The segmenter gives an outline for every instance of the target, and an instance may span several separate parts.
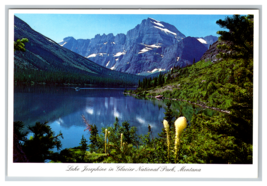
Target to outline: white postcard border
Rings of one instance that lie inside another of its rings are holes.
[[[8,27],[9,31],[8,44],[9,42],[8,59],[8,139],[7,173],[8,177],[105,177],[109,178],[130,177],[169,178],[167,177],[174,178],[258,178],[258,124],[253,126],[253,165],[218,165],[180,164],[176,165],[172,164],[93,164],[59,164],[55,163],[51,164],[39,163],[13,163],[13,114],[13,79],[14,53],[13,49],[14,35],[14,14],[26,12],[29,13],[54,13],[58,12],[79,13],[89,13],[122,14],[130,14],[134,13],[139,14],[162,14],[166,13],[171,14],[239,14],[254,14],[255,25],[254,26],[254,78],[254,90],[253,97],[254,101],[253,105],[254,113],[253,122],[258,123],[259,109],[258,111],[259,99],[258,95],[259,85],[259,11],[257,10],[174,10],[95,10],[63,10],[59,9],[55,10],[51,9],[47,10],[21,9],[11,9],[9,12],[9,23]],[[168,171],[138,171],[140,167],[147,167],[147,169],[165,169],[160,167],[165,167],[166,165],[169,170],[175,167],[176,172]],[[201,172],[180,171],[183,167],[197,169],[201,169]],[[93,172],[87,171],[81,171],[86,166],[97,169]],[[117,171],[119,166],[128,169],[134,168],[136,171],[126,170],[128,171]],[[79,167],[80,171],[67,171],[70,166]],[[114,171],[108,171],[111,167]],[[107,170],[103,171],[100,171],[101,168]]]

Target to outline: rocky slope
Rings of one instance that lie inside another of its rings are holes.
[[[66,37],[63,41],[58,44],[89,59],[100,65],[113,70],[135,74],[151,73],[168,70],[174,66],[178,66],[183,67],[193,63],[193,60],[198,61],[207,49],[210,43],[216,39],[212,36],[208,36],[204,38],[199,39],[191,37],[187,37],[183,34],[174,26],[167,23],[158,21],[151,18],[149,18],[144,20],[134,28],[128,31],[127,34],[119,34],[115,36],[113,34],[103,35],[97,35],[91,39],[79,39],[77,40],[72,37]]]
[[[222,42],[216,41],[216,42],[212,44],[209,48],[203,55],[201,58],[201,60],[215,62],[220,60],[221,59],[216,56],[221,52],[223,53],[228,52],[228,51],[220,49],[217,48],[218,45],[222,44]],[[226,44],[227,44],[227,42],[223,42]]]

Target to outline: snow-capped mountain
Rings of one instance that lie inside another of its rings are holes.
[[[174,66],[178,66],[183,67],[193,63],[193,60],[198,61],[207,49],[206,44],[193,37],[187,37],[183,34],[174,26],[165,22],[158,21],[152,18],[148,18],[144,20],[134,28],[128,31],[127,34],[119,34],[115,36],[112,33],[107,35],[105,34],[101,35],[97,34],[93,39],[79,39],[77,40],[72,37],[66,37],[58,44],[77,53],[107,68],[114,70],[135,74],[144,73],[150,73],[168,70]],[[200,38],[209,43],[205,38]]]

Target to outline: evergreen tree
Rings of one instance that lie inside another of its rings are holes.
[[[244,58],[244,59],[248,58],[252,58],[253,54],[253,17],[252,15],[244,16],[237,15],[233,15],[233,17],[228,17],[224,20],[219,19],[221,20],[216,21],[216,23],[221,26],[220,27],[229,29],[229,31],[218,31],[217,33],[221,35],[219,38],[219,41],[229,42],[226,44],[224,43],[220,45],[218,45],[218,48],[222,49],[227,50],[227,53],[221,53],[220,56],[226,59],[227,58]]]
[[[50,126],[48,126],[46,122],[44,123],[37,122],[34,126],[30,126],[28,127],[29,131],[33,133],[33,135],[30,139],[30,140],[25,141],[22,147],[23,150],[27,156],[30,162],[43,162],[47,159],[49,159],[53,156],[53,152],[52,149],[56,147],[58,151],[61,147],[61,142],[58,138],[60,137],[63,138],[63,136],[61,132],[57,135],[55,136]]]
[[[88,149],[87,142],[87,141],[84,137],[84,135],[82,135],[82,138],[80,143],[78,144],[82,145],[79,147],[81,147],[82,155],[82,160],[84,161],[85,154],[87,149]]]
[[[21,38],[23,39],[16,39],[18,40],[14,42],[14,50],[17,51],[21,51],[25,52],[26,51],[25,46],[24,42],[25,43],[30,41],[26,38]]]
[[[117,131],[119,124],[119,120],[117,116],[115,119],[114,125],[113,123],[114,127],[114,130]]]
[[[154,86],[155,88],[158,84],[158,78],[156,76],[154,79]]]
[[[171,78],[171,76],[169,72],[167,76],[166,82],[169,82]]]
[[[165,115],[164,119],[167,120],[170,126],[172,125],[172,120],[174,117],[173,112],[171,108],[171,102],[167,102],[166,106],[168,106],[164,109],[167,111],[164,113]]]
[[[91,125],[91,130],[90,139],[89,137],[90,143],[89,148],[90,152],[94,152],[98,150],[99,149],[99,145],[97,139],[98,134],[98,130],[96,126],[97,125]]]

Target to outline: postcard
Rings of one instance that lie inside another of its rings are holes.
[[[96,178],[119,179],[119,178],[190,179],[214,178],[221,179],[258,179],[259,162],[258,158],[259,152],[259,95],[259,10],[255,9],[113,9],[11,9],[8,13],[8,116],[7,177]]]

